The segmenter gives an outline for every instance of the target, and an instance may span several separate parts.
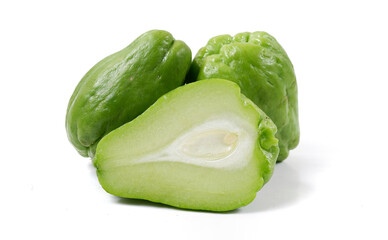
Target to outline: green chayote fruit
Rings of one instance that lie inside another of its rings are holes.
[[[251,33],[245,32],[234,36],[226,35],[217,36],[209,40],[206,46],[200,49],[194,59],[186,80],[187,82],[215,78],[223,78],[237,83],[240,87],[243,94],[249,98],[263,110],[273,121],[277,125],[278,131],[276,136],[279,140],[280,152],[277,161],[280,162],[288,157],[289,150],[294,149],[298,144],[300,135],[299,131],[297,93],[297,86],[293,66],[285,51],[274,37],[265,32],[255,32]]]
[[[69,140],[82,156],[93,158],[97,144],[101,138],[113,130],[130,121],[142,113],[162,95],[183,84],[186,74],[190,67],[191,59],[191,49],[182,41],[175,40],[169,32],[158,30],[153,30],[143,34],[128,46],[120,51],[105,58],[92,67],[80,81],[69,101],[66,118],[66,128]]]
[[[257,192],[271,178],[279,151],[278,141],[275,137],[276,126],[266,114],[240,92],[238,85],[230,81],[222,79],[210,79],[212,80],[194,82],[175,89],[162,96],[142,114],[135,119],[104,136],[98,145],[94,160],[100,185],[108,192],[120,197],[143,199],[166,204],[181,208],[214,211],[229,211],[249,204],[255,197]]]

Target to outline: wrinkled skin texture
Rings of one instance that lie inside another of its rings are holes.
[[[94,157],[97,144],[102,137],[118,127],[130,121],[142,113],[162,95],[183,84],[185,76],[190,66],[191,60],[191,51],[184,42],[175,40],[171,34],[165,31],[153,30],[143,34],[128,46],[122,50],[103,59],[90,69],[81,80],[70,99],[68,106],[66,118],[66,127],[68,138],[80,154],[85,157]]]
[[[250,99],[264,111],[274,122],[277,126],[278,130],[276,136],[279,140],[280,151],[277,162],[280,162],[287,158],[290,150],[295,148],[299,142],[299,130],[298,113],[297,86],[293,66],[286,53],[274,37],[265,32],[255,32],[251,33],[246,32],[235,35],[234,37],[228,35],[222,35],[210,39],[206,46],[200,49],[194,59],[185,82],[190,82],[214,78],[222,78],[235,82],[240,86],[242,93]]]

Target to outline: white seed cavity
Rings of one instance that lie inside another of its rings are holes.
[[[210,130],[197,133],[192,136],[188,136],[187,138],[183,140],[183,143],[180,148],[181,152],[192,157],[202,158],[208,160],[218,160],[227,156],[231,154],[235,149],[238,142],[238,135],[234,133],[224,130],[217,129],[215,130]]]
[[[208,120],[188,130],[165,147],[149,154],[141,156],[133,162],[135,164],[149,162],[179,162],[206,167],[223,168],[237,168],[245,166],[249,161],[252,156],[257,136],[256,128],[238,117],[225,116],[216,119]]]

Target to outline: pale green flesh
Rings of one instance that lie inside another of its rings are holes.
[[[115,168],[125,166],[129,164],[135,164],[161,162],[165,161],[174,162],[179,162],[196,165],[204,167],[225,168],[226,169],[241,168],[245,166],[252,155],[257,137],[256,128],[251,126],[235,116],[218,116],[207,120],[203,123],[192,128],[161,148],[155,149],[151,152],[133,156],[129,159],[128,155],[118,156],[115,160],[111,160],[109,164],[106,168]],[[234,117],[236,121],[231,121]]]
[[[271,169],[277,156],[277,150],[269,158],[260,145],[258,139],[260,134],[258,127],[265,116],[260,110],[247,99],[241,96],[237,85],[229,81],[221,80],[211,80],[193,83],[177,89],[162,97],[144,113],[133,121],[112,132],[102,139],[97,148],[95,163],[99,180],[104,189],[110,193],[118,196],[132,198],[140,198],[184,208],[218,211],[231,210],[247,204],[253,200],[257,192],[268,178],[267,168]],[[276,148],[277,143],[276,139],[268,138],[267,143]]]

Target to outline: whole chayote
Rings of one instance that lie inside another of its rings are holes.
[[[79,83],[69,101],[66,118],[66,127],[68,138],[82,156],[89,156],[93,158],[97,144],[101,138],[113,130],[130,121],[142,113],[161,96],[183,84],[186,74],[189,69],[191,61],[191,50],[184,42],[175,40],[170,33],[160,30],[153,30],[143,34],[128,46],[120,51],[105,58],[88,71]]]
[[[297,87],[296,79],[292,63],[284,50],[274,37],[267,33],[258,31],[250,33],[248,32],[240,33],[234,36],[226,35],[217,36],[210,39],[205,47],[201,48],[195,57],[185,82],[189,82],[214,78],[220,78],[232,81],[239,85],[243,94],[249,98],[263,110],[274,122],[278,129],[276,136],[279,140],[280,153],[277,161],[279,162],[287,158],[289,150],[293,149],[298,145],[300,133],[299,131],[298,112]]]

